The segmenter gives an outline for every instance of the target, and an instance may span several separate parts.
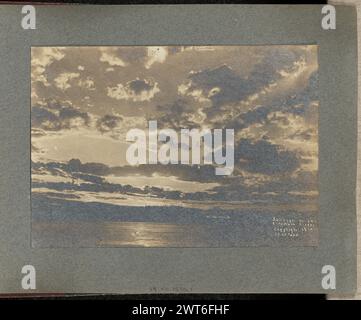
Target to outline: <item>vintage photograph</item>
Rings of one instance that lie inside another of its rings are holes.
[[[139,46],[31,47],[31,171],[32,247],[236,247],[259,246],[318,246],[318,118],[319,110],[317,45],[248,46]]]

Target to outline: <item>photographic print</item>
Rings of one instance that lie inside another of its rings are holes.
[[[234,247],[257,246],[318,246],[318,118],[319,110],[317,45],[269,45],[265,46],[138,46],[31,47],[31,171],[32,247]]]

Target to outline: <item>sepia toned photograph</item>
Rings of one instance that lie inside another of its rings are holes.
[[[31,234],[33,247],[235,247],[262,246],[318,246],[318,228],[319,195],[318,182],[318,124],[319,106],[318,83],[318,45],[255,45],[251,46],[144,46],[31,47]]]

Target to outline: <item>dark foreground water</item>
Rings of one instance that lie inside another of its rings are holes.
[[[229,247],[252,246],[318,246],[317,222],[315,212],[280,211],[263,209],[245,209],[229,210],[211,209],[205,210],[172,206],[164,207],[136,207],[118,206],[101,203],[88,203],[35,196],[32,200],[32,243],[34,247]]]

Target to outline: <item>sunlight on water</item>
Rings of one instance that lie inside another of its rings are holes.
[[[129,222],[114,222],[110,223],[105,223],[103,226],[108,239],[103,240],[98,243],[99,246],[142,246],[147,247],[180,246],[190,246],[194,240],[194,236],[198,228],[190,225],[180,225],[157,223]]]
[[[283,244],[292,245],[317,245],[317,237],[315,231],[309,231],[296,238],[288,237],[284,239],[276,238],[274,230],[268,226],[259,225],[251,228],[246,222],[239,225],[226,221],[209,224],[195,224],[140,222],[120,222],[116,221],[108,222],[95,222],[77,221],[59,222],[37,222],[33,223],[32,243],[34,247],[230,247]]]
[[[84,222],[59,222],[55,223],[47,222],[33,223],[33,247],[70,247],[74,246],[91,247],[131,247],[135,246],[140,247],[185,247],[206,246],[207,242],[207,228],[201,225],[177,224],[155,223],[145,222],[98,222],[94,223]]]

